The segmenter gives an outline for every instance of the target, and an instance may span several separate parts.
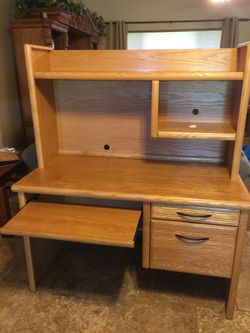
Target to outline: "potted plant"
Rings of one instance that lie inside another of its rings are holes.
[[[52,19],[55,19],[62,23],[75,26],[80,24],[83,25],[84,19],[86,16],[94,22],[96,27],[96,32],[100,35],[105,35],[106,26],[104,21],[102,17],[97,15],[95,12],[91,12],[85,5],[82,0],[78,0],[78,2],[74,2],[71,0],[16,0],[16,6],[22,13],[31,15],[32,16],[43,16],[44,18],[48,17]]]

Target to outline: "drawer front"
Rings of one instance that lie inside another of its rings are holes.
[[[161,219],[173,221],[180,221],[189,222],[204,223],[225,225],[234,226],[238,226],[240,212],[239,210],[221,209],[217,209],[192,207],[174,206],[170,206],[162,204],[152,204],[151,217],[155,219]]]
[[[220,226],[201,224],[192,224],[183,222],[151,220],[151,227],[150,260],[150,267],[152,268],[214,276],[227,277],[231,277],[237,231],[237,227]]]

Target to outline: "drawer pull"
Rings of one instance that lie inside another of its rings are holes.
[[[192,221],[195,220],[199,221],[207,219],[212,217],[212,215],[211,214],[203,215],[192,215],[180,212],[177,212],[177,216],[178,215],[182,218],[188,221],[194,222]]]
[[[194,244],[200,244],[205,242],[209,240],[209,237],[200,238],[196,238],[184,236],[177,234],[175,234],[175,237],[179,240],[185,243]]]

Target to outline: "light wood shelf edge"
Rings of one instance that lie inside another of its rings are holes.
[[[199,132],[201,133],[183,132],[172,132],[158,131],[158,133],[157,137],[162,138],[170,138],[189,139],[194,139],[211,140],[234,141],[236,136],[235,134],[227,133],[205,133]]]
[[[173,138],[202,139],[221,140],[234,141],[236,137],[236,132],[232,125],[228,122],[224,123],[202,123],[200,122],[188,123],[168,122],[159,120],[159,127],[157,136],[163,138]]]
[[[187,81],[196,80],[200,81],[219,80],[243,80],[243,72],[209,72],[205,73],[201,72],[166,72],[168,73],[160,72],[56,72],[50,71],[52,72],[34,72],[34,79],[44,79],[67,80],[146,80],[150,81],[155,80],[182,80]]]
[[[228,202],[221,200],[210,200],[208,203],[208,200],[198,199],[187,197],[165,197],[154,195],[134,195],[119,193],[116,194],[108,192],[99,192],[97,193],[93,191],[82,191],[76,190],[72,191],[71,189],[68,190],[64,189],[62,190],[47,188],[38,189],[37,187],[25,186],[26,193],[42,194],[49,195],[69,196],[76,197],[86,197],[96,199],[109,199],[113,200],[138,201],[142,201],[150,203],[158,203],[179,205],[183,205],[183,201],[187,205],[194,205],[198,207],[204,207],[232,209],[235,208],[237,209],[250,210],[250,201],[232,201]],[[25,187],[19,186],[13,191],[17,192],[20,190],[24,190]]]
[[[39,45],[27,44],[25,44],[25,47],[28,47],[33,50],[37,50],[48,51],[53,51],[54,49],[52,47]]]

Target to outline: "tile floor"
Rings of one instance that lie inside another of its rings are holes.
[[[64,244],[56,259],[41,282],[36,293],[31,293],[27,286],[23,247],[20,238],[0,238],[0,333],[27,333],[31,332],[42,333],[58,332],[63,333],[93,332],[100,333],[114,332],[119,333],[147,332],[154,333],[225,332],[241,333],[250,332],[250,231],[247,239],[242,268],[236,314],[233,321],[226,320],[224,316],[224,300],[226,284],[224,279],[204,277],[184,274],[142,269],[140,264],[141,260],[141,242],[139,238],[136,250],[85,245],[69,243]]]

